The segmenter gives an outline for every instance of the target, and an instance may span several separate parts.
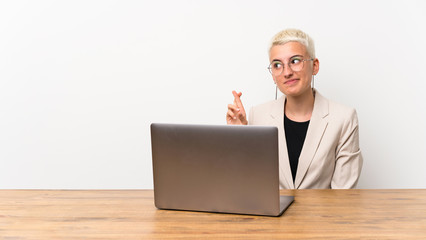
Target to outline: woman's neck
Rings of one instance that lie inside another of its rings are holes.
[[[309,91],[306,91],[306,93],[302,95],[298,96],[288,96],[286,97],[285,108],[284,110],[287,117],[291,120],[298,122],[305,122],[310,120],[311,119],[314,103],[314,95],[313,90]]]

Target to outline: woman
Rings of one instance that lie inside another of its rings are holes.
[[[251,108],[248,122],[241,98],[242,93],[233,92],[234,98],[234,103],[228,105],[227,124],[240,125],[262,125],[277,126],[279,133],[279,161],[280,187],[286,189],[329,188],[355,188],[361,172],[363,160],[359,146],[358,120],[355,109],[347,107],[329,100],[324,97],[315,89],[311,87],[311,83],[319,70],[319,61],[315,56],[314,41],[304,32],[294,29],[287,29],[276,34],[272,40],[269,50],[269,69],[275,84],[284,96],[276,100]]]

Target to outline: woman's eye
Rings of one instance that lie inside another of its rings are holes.
[[[297,58],[293,58],[295,59],[291,59],[291,64],[297,64],[301,62],[301,59]]]
[[[273,67],[277,69],[280,68],[282,68],[282,64],[279,62],[275,62],[274,64],[273,62]]]

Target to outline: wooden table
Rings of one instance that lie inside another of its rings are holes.
[[[153,190],[0,190],[0,239],[175,239],[179,238],[208,239],[295,239],[409,239],[426,239],[426,189],[415,190],[282,190],[281,195],[295,195],[295,201],[281,217],[269,217],[242,215],[179,211],[157,210],[153,203]]]

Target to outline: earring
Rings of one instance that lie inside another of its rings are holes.
[[[274,83],[276,86],[275,96],[275,100],[277,100],[277,84],[274,78]]]
[[[277,84],[276,86],[275,99],[276,101],[277,99]]]
[[[314,89],[314,79],[315,75],[312,75],[312,89]]]

